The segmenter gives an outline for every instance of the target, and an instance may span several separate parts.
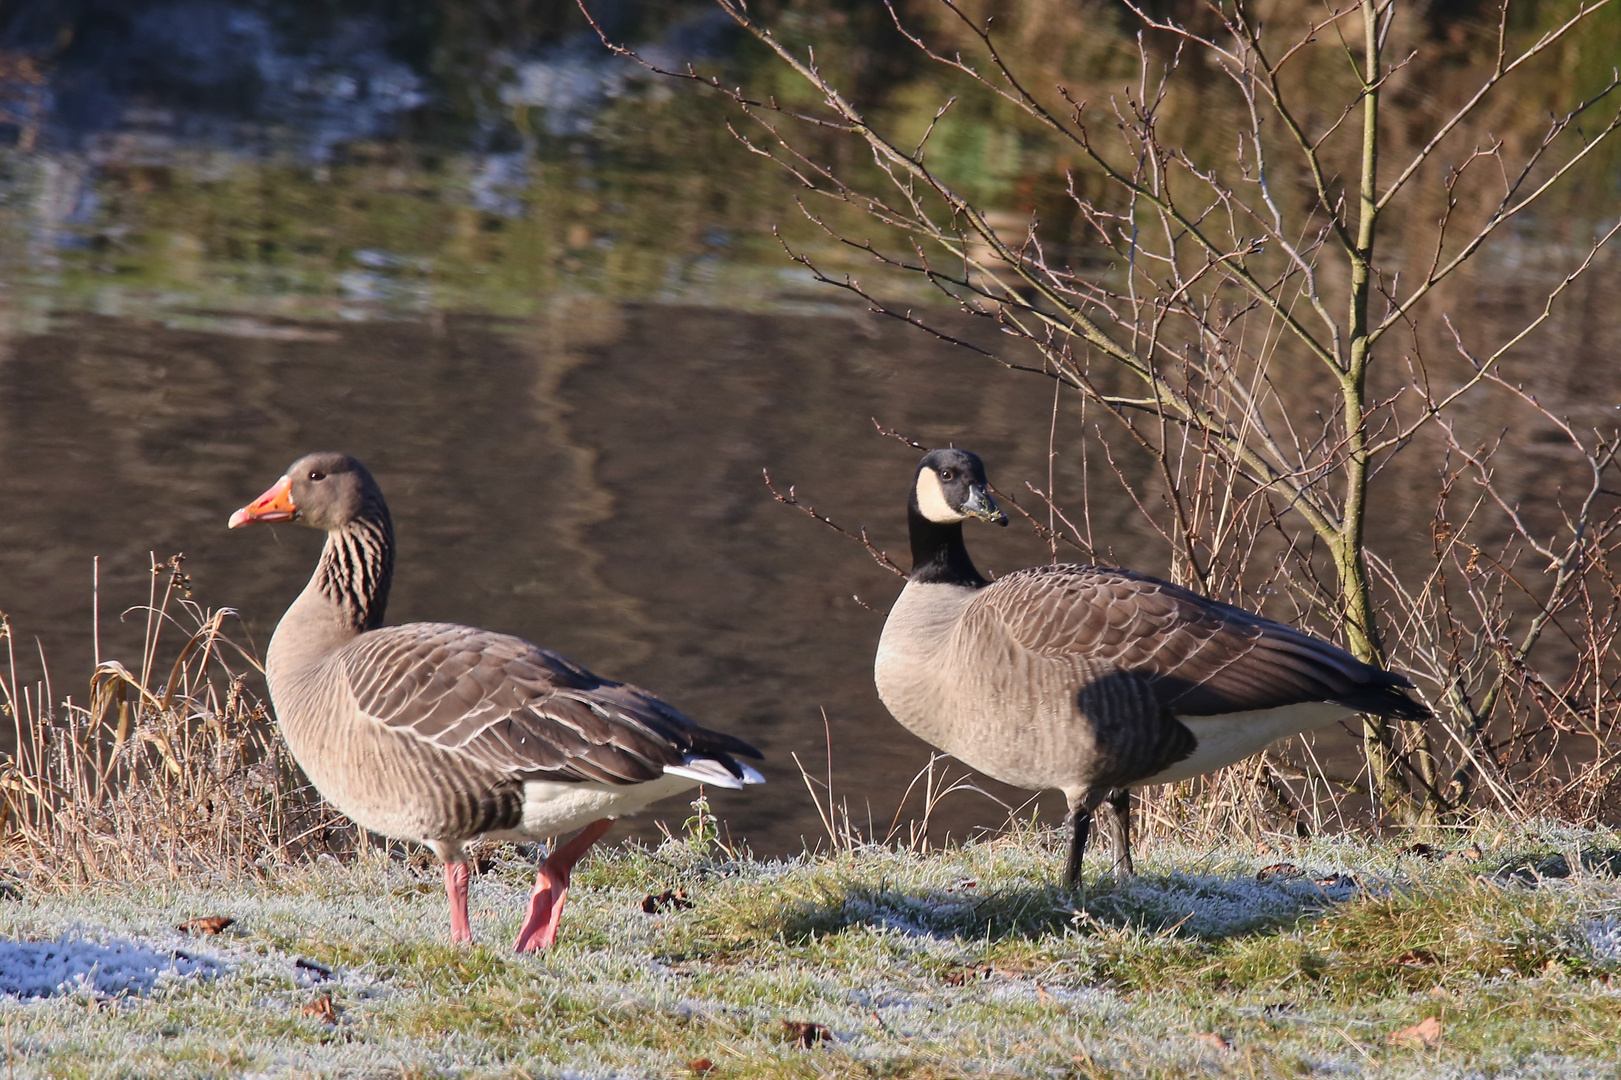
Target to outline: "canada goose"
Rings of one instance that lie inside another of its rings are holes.
[[[919,462],[907,503],[913,571],[886,620],[874,665],[878,694],[897,720],[919,737],[995,779],[1028,790],[1059,789],[1067,796],[1071,834],[1065,882],[1076,886],[1093,813],[1104,806],[1103,825],[1113,844],[1116,874],[1132,873],[1129,840],[1130,787],[1178,781],[1240,761],[1275,740],[1318,728],[1357,712],[1407,719],[1427,718],[1429,710],[1402,691],[1413,686],[1405,677],[1362,663],[1340,648],[1283,624],[1134,571],[1083,565],[1048,565],[1019,570],[989,582],[978,573],[963,543],[962,522],[971,518],[1007,525],[991,497],[981,459],[961,449],[930,451]]]
[[[764,778],[734,755],[761,756],[740,739],[700,727],[676,709],[641,688],[600,678],[556,654],[519,638],[452,624],[424,623],[382,626],[395,557],[390,514],[375,480],[359,462],[340,453],[324,452],[302,457],[266,493],[230,516],[230,529],[256,522],[294,521],[328,533],[316,570],[275,630],[266,655],[266,678],[280,729],[297,762],[323,796],[360,826],[386,836],[425,842],[443,862],[453,940],[471,940],[467,908],[469,869],[463,847],[476,837],[524,841],[580,831],[541,863],[525,921],[513,947],[522,952],[553,943],[573,866],[616,818],[703,782],[736,789]]]

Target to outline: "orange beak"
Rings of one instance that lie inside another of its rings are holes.
[[[290,477],[284,476],[268,490],[248,505],[234,512],[229,519],[228,527],[233,529],[246,524],[261,522],[278,522],[290,520],[295,516],[297,509],[292,499]]]

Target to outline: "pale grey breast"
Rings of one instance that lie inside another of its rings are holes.
[[[908,581],[886,619],[874,663],[875,684],[882,701],[899,722],[921,738],[954,754],[957,709],[948,645],[977,590],[959,585]]]
[[[284,735],[298,763],[324,798],[365,828],[392,838],[419,840],[471,837],[483,832],[512,828],[522,819],[522,783],[462,755],[447,753],[430,743],[372,720],[356,710],[354,696],[335,657],[310,673],[306,695],[296,695],[297,705],[288,705],[286,693],[275,697]]]

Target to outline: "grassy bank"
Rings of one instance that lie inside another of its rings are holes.
[[[905,1076],[1460,1075],[1613,1076],[1621,1072],[1621,888],[1614,874],[1621,837],[1605,832],[1485,826],[1414,852],[1356,840],[1273,840],[1214,850],[1162,839],[1146,846],[1138,880],[1092,879],[1084,898],[1056,888],[1057,836],[1029,830],[924,856],[872,847],[787,861],[755,861],[689,841],[607,851],[581,866],[558,948],[538,957],[509,954],[531,868],[514,853],[497,858],[473,886],[475,948],[450,947],[437,871],[379,857],[275,871],[261,884],[106,884],[68,890],[24,883],[0,908],[0,935],[15,941],[136,942],[164,956],[181,949],[194,972],[163,977],[145,995],[74,993],[0,1005],[14,1075],[677,1076]],[[237,920],[219,936],[183,937],[174,926],[203,915]],[[693,906],[645,914],[644,896],[682,888]]]

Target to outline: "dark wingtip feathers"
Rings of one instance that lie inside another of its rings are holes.
[[[1380,671],[1389,680],[1366,684],[1349,693],[1339,695],[1332,699],[1335,703],[1357,711],[1390,719],[1409,720],[1426,720],[1433,717],[1433,711],[1406,692],[1414,685],[1403,676],[1396,673]]]
[[[735,736],[705,728],[699,728],[692,741],[694,749],[704,753],[726,754],[743,756],[763,761],[764,755],[754,746]]]

